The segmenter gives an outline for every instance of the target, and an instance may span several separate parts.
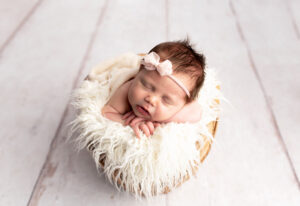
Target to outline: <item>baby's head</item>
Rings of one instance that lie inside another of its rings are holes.
[[[150,50],[149,54],[145,56],[141,63],[140,69],[129,89],[128,98],[130,104],[133,110],[136,115],[153,121],[165,121],[169,119],[182,109],[185,104],[191,102],[196,98],[199,91],[204,82],[205,74],[204,70],[205,66],[205,57],[194,50],[187,39],[183,41],[169,42],[161,43]]]

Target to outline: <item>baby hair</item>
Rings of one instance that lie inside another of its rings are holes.
[[[193,47],[190,42],[188,38],[187,39],[178,41],[164,42],[157,45],[148,52],[156,52],[160,57],[160,61],[168,60],[172,62],[173,68],[173,73],[180,73],[189,75],[192,80],[195,81],[194,85],[190,93],[190,97],[187,97],[187,103],[193,101],[197,96],[203,84],[205,77],[205,56],[202,54],[197,52]]]

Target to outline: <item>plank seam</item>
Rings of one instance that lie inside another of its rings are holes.
[[[236,26],[240,37],[244,43],[246,48],[251,67],[256,77],[263,94],[265,101],[267,105],[268,111],[271,115],[272,122],[275,129],[276,135],[283,150],[287,158],[289,163],[295,180],[299,190],[300,190],[300,182],[296,172],[296,170],[289,153],[279,128],[274,112],[272,108],[269,100],[267,96],[267,93],[263,85],[260,77],[258,73],[257,67],[254,61],[253,56],[250,50],[250,47],[247,42],[240,24],[237,13],[236,12],[233,4],[231,0],[229,2],[229,6],[232,13],[235,19]]]
[[[22,20],[19,24],[15,29],[9,36],[0,48],[0,58],[2,53],[9,44],[14,38],[17,34],[23,27],[25,24],[41,4],[43,1],[44,0],[39,0],[30,10],[27,14]]]
[[[32,192],[28,201],[27,206],[34,206],[38,205],[39,198],[40,198],[43,192],[42,189],[42,184],[44,180],[47,176],[47,172],[49,167],[51,158],[53,154],[54,148],[56,148],[61,130],[66,117],[69,111],[69,105],[71,100],[70,98],[66,106],[54,136],[51,142],[50,147],[48,151],[48,153],[38,177],[34,186]],[[96,38],[95,38],[98,32],[98,28],[99,28],[105,13],[107,9],[109,0],[106,0],[104,5],[101,9],[96,25],[89,42],[85,53],[80,65],[78,73],[72,85],[72,90],[75,88],[79,80],[79,78],[81,74],[89,55],[92,48],[92,46]]]
[[[291,10],[289,1],[284,1],[285,5],[286,3],[287,10],[291,19],[293,28],[295,32],[298,39],[300,40],[300,34],[299,29],[297,25],[293,11]]]

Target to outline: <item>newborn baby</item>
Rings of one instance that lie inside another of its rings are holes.
[[[130,125],[133,129],[137,137],[141,138],[140,130],[147,136],[152,135],[156,127],[162,123],[175,122],[179,123],[188,122],[198,122],[201,118],[201,107],[195,100],[200,89],[203,84],[205,76],[204,68],[205,66],[205,57],[194,50],[187,39],[186,41],[166,42],[159,44],[152,49],[141,61],[139,71],[134,78],[130,79],[120,86],[102,109],[102,115],[111,120],[119,122],[125,125]]]

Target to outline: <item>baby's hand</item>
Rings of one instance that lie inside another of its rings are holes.
[[[159,123],[154,123],[143,118],[139,117],[138,117],[131,111],[124,115],[122,119],[124,119],[124,125],[130,125],[134,131],[137,137],[139,138],[141,137],[139,129],[140,130],[142,130],[144,134],[148,137],[153,134],[154,130],[158,125],[159,127]]]
[[[151,135],[153,135],[155,128],[156,128],[161,125],[160,124],[160,123],[142,119],[143,118],[137,118],[133,120],[130,125],[133,129],[138,138],[140,138],[140,134],[139,130],[142,130],[144,134],[148,137]]]
[[[143,131],[144,134],[148,137],[153,134],[154,130],[154,124],[150,121],[142,121],[138,123],[137,123],[135,127],[135,131],[137,135],[137,131],[139,133],[139,129]],[[140,137],[140,135],[139,134],[136,136]]]
[[[126,113],[125,113],[122,118],[124,120],[124,124],[125,126],[130,124],[131,123],[133,119],[137,118],[137,116],[132,112],[134,111],[130,111]]]

